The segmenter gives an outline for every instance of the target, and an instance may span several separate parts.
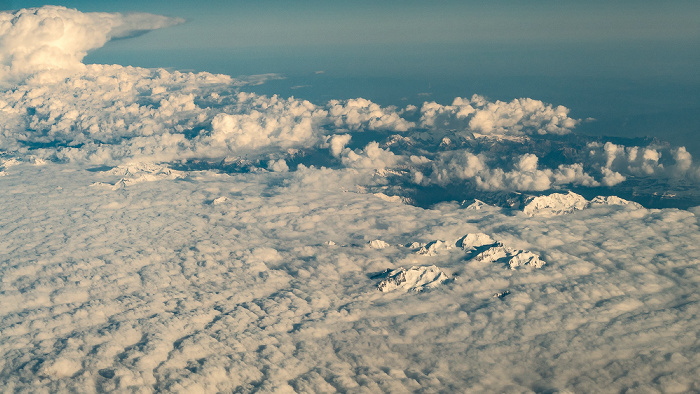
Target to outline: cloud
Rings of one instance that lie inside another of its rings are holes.
[[[321,135],[320,127],[328,122],[326,111],[304,100],[284,99],[234,91],[236,87],[249,83],[228,76],[205,73],[186,73],[118,66],[88,65],[83,73],[53,83],[39,83],[31,78],[13,89],[0,92],[0,109],[6,120],[0,127],[0,149],[21,153],[30,149],[33,154],[49,159],[114,165],[127,161],[172,161],[195,157],[223,159],[227,156],[286,149],[293,146],[305,146],[316,143]]]
[[[46,70],[62,70],[71,71],[85,69],[81,61],[88,51],[102,46],[112,38],[125,38],[139,33],[183,23],[182,19],[142,13],[121,14],[117,13],[83,13],[76,10],[58,6],[46,6],[39,8],[30,8],[12,12],[0,12],[0,63],[2,67],[0,78],[7,80]]]
[[[420,123],[422,127],[445,129],[489,135],[522,135],[567,134],[581,121],[567,117],[569,110],[562,106],[553,106],[531,98],[515,99],[510,102],[495,101],[490,103],[483,96],[474,95],[470,100],[458,97],[448,106],[438,104],[434,102],[427,102],[422,105]]]
[[[365,148],[356,151],[349,148],[344,148],[340,154],[343,165],[347,167],[366,169],[383,169],[387,167],[391,167],[396,165],[399,159],[399,158],[390,151],[385,149],[382,149],[377,142],[370,142]]]
[[[560,165],[555,169],[539,169],[539,158],[533,154],[525,154],[511,159],[515,162],[510,170],[505,170],[497,162],[493,168],[489,163],[488,155],[484,153],[477,155],[467,150],[459,150],[439,155],[438,160],[433,161],[429,176],[418,175],[419,182],[425,184],[435,183],[443,186],[466,180],[472,181],[477,188],[483,190],[509,190],[538,191],[547,190],[557,185],[569,185],[598,186],[599,184],[594,178],[583,170],[583,166],[578,163],[571,165]]]
[[[369,100],[360,98],[341,101],[339,100],[333,100],[329,101],[327,106],[330,118],[336,128],[347,128],[351,130],[365,129],[374,130],[387,130],[400,132],[404,132],[415,126],[415,124],[407,121],[399,116],[394,107],[389,107],[383,108],[377,104]]]
[[[212,134],[202,138],[205,143],[215,142],[226,146],[230,151],[235,152],[240,148],[258,148],[269,145],[275,145],[283,148],[298,145],[313,139],[316,135],[315,126],[319,119],[325,117],[326,112],[317,108],[309,102],[290,98],[285,100],[274,96],[270,98],[253,94],[239,93],[238,98],[239,105],[243,105],[251,109],[242,114],[235,114],[219,113],[211,120]]]
[[[0,92],[0,251],[0,385],[11,391],[46,392],[150,390],[208,392],[290,391],[365,391],[369,392],[458,391],[498,392],[697,391],[698,356],[694,346],[700,311],[697,294],[700,235],[697,210],[647,209],[613,196],[587,198],[568,192],[535,196],[505,192],[609,186],[615,191],[641,178],[651,189],[668,179],[692,191],[699,172],[687,150],[654,143],[643,146],[570,135],[578,121],[568,117],[568,109],[529,99],[491,102],[480,96],[455,99],[451,105],[424,103],[420,109],[384,107],[365,99],[333,100],[326,104],[238,91],[274,75],[246,78],[107,65],[80,65],[85,52],[110,40],[177,22],[148,15],[84,14],[59,6],[2,14],[4,76],[18,78]],[[471,205],[449,202],[462,191],[521,202],[521,207],[501,208],[478,201]],[[433,199],[429,209],[409,204],[422,193]]]
[[[352,137],[350,134],[338,134],[331,137],[329,141],[329,146],[331,154],[335,157],[339,157],[345,148],[345,147],[350,141]]]
[[[698,180],[698,166],[694,165],[691,154],[683,147],[674,148],[666,145],[654,144],[647,146],[625,146],[606,141],[605,144],[595,143],[588,144],[590,159],[599,167],[605,178],[603,183],[608,186],[613,186],[625,180],[627,176],[663,178],[688,178],[694,180]]]
[[[187,181],[167,180],[138,183],[116,193],[88,185],[143,170],[84,171],[82,167],[53,163],[37,166],[24,162],[7,167],[0,194],[4,205],[0,244],[7,257],[1,261],[0,382],[19,391],[75,391],[88,386],[101,391],[124,391],[140,386],[160,390],[246,391],[252,389],[407,391],[470,387],[485,391],[536,391],[545,386],[553,390],[583,392],[644,386],[652,390],[695,389],[697,361],[692,346],[698,313],[695,293],[700,273],[691,263],[698,260],[698,219],[689,212],[674,209],[648,210],[598,204],[562,217],[515,215],[490,207],[470,211],[452,203],[423,209],[348,190],[351,170],[307,167],[290,173],[221,174],[211,171],[193,171]],[[421,292],[379,292],[375,272],[434,266],[450,280]],[[420,255],[406,244],[428,245],[438,239],[455,246],[460,239],[466,245]],[[504,252],[497,248],[482,259],[470,258],[490,249],[496,239],[509,247],[511,256],[496,265],[486,257]],[[538,255],[548,263],[538,269],[516,266]],[[368,242],[379,239],[393,246],[380,249],[367,247]],[[534,170],[527,157],[519,169]]]
[[[417,108],[383,107],[366,99],[332,100],[323,106],[297,99],[237,92],[237,87],[279,77],[275,74],[239,79],[205,73],[185,73],[105,65],[83,65],[79,62],[86,51],[104,44],[109,39],[181,22],[175,19],[145,14],[82,13],[61,7],[44,7],[2,14],[5,19],[3,38],[7,70],[44,70],[23,79],[0,94],[0,108],[4,121],[0,128],[0,148],[10,154],[57,161],[115,165],[136,161],[153,162],[251,160],[251,166],[283,171],[282,161],[292,172],[297,164],[289,160],[289,152],[330,147],[330,156],[341,159],[339,164],[361,170],[391,169],[391,174],[409,174],[413,185],[450,185],[467,182],[482,191],[540,191],[564,186],[615,187],[632,178],[645,177],[700,180],[700,169],[686,150],[659,145],[640,147],[594,142],[586,146],[587,153],[561,158],[564,150],[554,151],[548,137],[569,134],[579,121],[569,117],[567,108],[527,98],[492,102],[477,94],[468,99],[457,97],[451,105],[423,102],[418,123],[407,120]],[[382,142],[380,133],[354,139],[352,135],[366,131],[402,133]],[[51,67],[28,61],[36,51]],[[351,141],[362,141],[364,148],[347,148]],[[68,75],[59,69],[72,69]],[[443,141],[438,147],[432,141]]]

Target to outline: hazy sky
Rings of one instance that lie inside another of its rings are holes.
[[[380,1],[336,1],[304,0],[291,2],[278,0],[244,1],[211,0],[194,2],[180,0],[126,1],[98,1],[75,0],[55,2],[31,1],[5,1],[1,3],[6,9],[55,4],[87,11],[149,12],[187,18],[189,22],[177,28],[154,33],[132,45],[145,46],[188,48],[216,47],[221,48],[237,48],[254,46],[395,43],[440,43],[511,42],[534,43],[669,40],[687,40],[700,38],[700,3],[696,1],[601,1],[585,2],[563,1],[528,1],[506,0],[486,2],[445,0],[435,1],[396,0]]]

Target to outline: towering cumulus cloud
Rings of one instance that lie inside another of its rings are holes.
[[[16,78],[32,73],[48,70],[77,70],[85,68],[81,61],[88,51],[102,46],[112,38],[126,37],[138,33],[182,23],[183,19],[140,13],[129,14],[109,13],[82,13],[76,10],[55,6],[47,6],[42,8],[24,9],[12,13],[6,12],[0,13],[0,64],[2,64],[1,79]]]

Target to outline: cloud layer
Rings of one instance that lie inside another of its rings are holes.
[[[642,145],[576,135],[567,108],[525,98],[508,102],[457,98],[450,106],[427,101],[420,107],[384,107],[362,98],[322,103],[239,91],[276,75],[234,79],[229,76],[80,63],[84,54],[109,40],[180,22],[152,15],[82,13],[57,6],[3,13],[0,48],[5,86],[0,91],[0,311],[0,385],[8,391],[341,392],[473,391],[480,392],[691,392],[700,390],[700,358],[697,345],[700,232],[697,209],[650,209],[608,194],[626,191],[634,198],[645,192],[671,196],[677,189],[697,198],[698,167],[685,149],[654,141]],[[574,188],[587,196],[565,191]]]
[[[489,391],[559,390],[594,391],[604,388],[691,391],[697,389],[698,356],[693,347],[699,307],[697,296],[700,233],[696,216],[680,210],[649,210],[623,206],[598,205],[563,216],[543,217],[510,212],[487,206],[471,211],[449,203],[427,210],[343,189],[342,174],[355,170],[304,169],[293,173],[257,173],[224,175],[209,171],[190,174],[189,178],[136,183],[119,190],[88,186],[96,181],[114,183],[126,172],[89,172],[72,165],[22,163],[6,168],[0,195],[5,204],[0,247],[5,253],[1,264],[0,375],[4,386],[18,391],[129,390],[177,391],[328,390],[433,390],[469,387]],[[451,279],[423,292],[379,291],[375,273],[411,266],[434,267]],[[499,250],[484,254],[492,240],[539,255],[548,263],[540,268],[495,263],[478,255],[497,257]],[[369,241],[384,240],[383,248],[367,247]]]

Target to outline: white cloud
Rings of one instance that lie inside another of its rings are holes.
[[[453,129],[459,132],[465,131],[489,135],[567,134],[581,121],[567,117],[569,110],[562,106],[553,106],[531,98],[515,99],[510,102],[489,102],[483,96],[474,95],[470,100],[457,97],[451,105],[445,106],[433,102],[425,103],[421,109],[421,126],[428,128]]]
[[[276,172],[285,172],[289,171],[289,168],[285,160],[281,159],[277,160],[270,160],[268,163],[268,168],[273,171]]]
[[[692,156],[684,147],[674,148],[665,145],[633,146],[625,146],[609,142],[604,144],[596,143],[588,144],[591,164],[600,168],[601,173],[604,177],[602,183],[607,186],[613,186],[625,181],[628,176],[660,178],[687,178],[693,180],[697,180],[700,173],[700,167],[693,164]]]
[[[341,154],[341,158],[343,165],[354,168],[369,169],[382,169],[396,165],[400,158],[393,154],[391,151],[381,148],[377,142],[370,142],[365,148],[356,151],[345,147]]]
[[[500,141],[490,141],[490,147],[477,153],[473,152],[468,148],[452,148],[444,152],[438,151],[433,160],[428,160],[429,164],[411,161],[414,182],[418,184],[436,184],[445,186],[467,180],[474,183],[480,190],[501,190],[540,191],[567,185],[578,185],[588,187],[606,186],[613,187],[626,181],[629,177],[675,181],[682,178],[695,183],[700,175],[700,168],[693,164],[692,157],[683,147],[673,148],[666,146],[623,146],[608,142],[604,144],[588,143],[588,154],[579,156],[580,161],[569,164],[559,164],[552,168],[540,167],[540,157],[533,153],[523,153],[513,152],[503,149]],[[506,141],[513,146],[519,148],[528,141]],[[540,152],[534,143],[535,151],[544,156],[551,152],[545,150]]]
[[[334,157],[339,157],[345,148],[345,147],[350,141],[352,137],[350,134],[340,134],[338,135],[334,135],[330,137],[330,141],[329,145],[331,153]]]
[[[696,209],[646,209],[610,195],[587,200],[572,193],[525,199],[525,214],[476,202],[466,207],[448,201],[423,210],[400,193],[411,178],[418,192],[431,192],[433,184],[454,188],[468,182],[487,190],[539,190],[567,185],[613,185],[631,177],[697,179],[698,170],[685,148],[592,144],[570,161],[558,162],[557,151],[528,149],[549,134],[565,134],[576,124],[565,109],[528,99],[492,103],[478,96],[455,100],[451,106],[424,103],[420,131],[399,115],[403,112],[360,99],[317,105],[302,100],[237,92],[236,87],[257,80],[234,80],[228,76],[101,65],[79,65],[83,52],[116,35],[124,36],[174,21],[145,15],[89,14],[48,6],[2,23],[21,38],[3,43],[5,73],[39,72],[0,92],[0,199],[3,203],[0,230],[0,386],[18,392],[135,391],[245,392],[250,391],[461,391],[495,392],[564,391],[697,391],[698,354],[693,348],[700,309],[696,300],[700,236]],[[183,160],[208,159],[223,166],[249,162],[251,172],[186,171]],[[455,137],[464,132],[526,136],[515,140],[465,140]],[[425,292],[377,291],[381,271],[391,276],[386,288],[432,288]],[[43,48],[67,30],[76,39]],[[43,58],[54,55],[63,71],[46,68]],[[86,39],[82,29],[96,29],[94,42]],[[380,131],[407,133],[401,139]]]
[[[559,185],[573,184],[592,187],[601,185],[592,176],[585,172],[581,163],[577,163],[570,165],[559,165],[557,169],[553,173],[553,183]]]
[[[556,185],[572,185],[595,186],[600,185],[593,177],[585,172],[581,164],[565,165],[559,165],[557,169],[538,169],[539,158],[533,154],[524,154],[512,159],[516,161],[511,170],[505,170],[499,167],[494,168],[488,163],[487,154],[484,153],[477,155],[465,150],[458,150],[441,155],[437,161],[433,162],[430,177],[418,176],[419,183],[433,183],[441,185],[447,185],[460,180],[472,180],[478,188],[484,190],[529,190],[536,191],[547,190]]]
[[[367,99],[358,98],[343,101],[337,100],[333,100],[329,101],[327,107],[330,119],[336,128],[347,128],[351,130],[365,129],[374,130],[387,130],[401,132],[405,132],[416,125],[400,117],[395,107],[387,107],[383,108],[377,104]]]
[[[13,12],[0,12],[0,64],[2,64],[1,79],[14,78],[46,70],[62,70],[71,71],[85,69],[81,61],[88,51],[102,46],[111,39],[125,37],[138,33],[170,26],[183,22],[182,19],[142,13],[123,14],[115,13],[83,13],[76,10],[58,6],[45,6],[40,8],[23,9]]]
[[[691,302],[700,273],[687,263],[698,259],[699,230],[696,216],[680,210],[646,210],[593,206],[572,216],[530,217],[489,209],[465,210],[452,203],[426,210],[340,189],[346,170],[306,169],[293,173],[217,174],[209,171],[192,173],[187,183],[169,180],[135,184],[119,193],[87,186],[107,175],[57,163],[38,166],[22,163],[7,168],[0,194],[4,204],[0,243],[7,256],[1,264],[0,377],[4,387],[29,391],[70,391],[89,386],[108,392],[148,386],[158,390],[193,389],[230,391],[291,386],[294,390],[355,389],[439,390],[445,387],[476,387],[487,391],[534,390],[546,382],[527,380],[546,373],[551,387],[561,391],[596,391],[602,387],[621,390],[639,383],[660,391],[671,384],[655,377],[671,374],[679,388],[693,389],[695,355],[688,345],[697,322],[697,306]],[[425,292],[379,292],[371,273],[434,266],[449,280]],[[379,239],[393,245],[442,239],[449,245],[465,239],[471,248],[455,248],[428,256],[406,247],[368,248],[366,242]],[[474,258],[497,239],[518,252],[496,264]],[[512,269],[536,255],[548,263],[539,269]],[[599,366],[615,364],[621,369],[614,380]],[[626,348],[628,355],[610,350]],[[659,263],[668,268],[658,274]],[[628,354],[648,354],[638,359]]]
[[[205,144],[212,143],[225,147],[227,151],[236,152],[240,149],[254,149],[272,145],[286,148],[315,142],[318,137],[315,128],[316,124],[326,113],[307,101],[298,100],[291,98],[285,100],[275,96],[269,98],[249,93],[238,93],[238,105],[252,108],[244,113],[228,114],[224,112],[216,114],[211,121],[212,132],[210,136],[206,136],[201,139]]]
[[[117,164],[125,160],[169,161],[194,157],[222,157],[315,144],[320,137],[319,126],[326,122],[326,112],[307,101],[231,92],[235,85],[242,83],[223,75],[183,73],[115,66],[90,65],[84,73],[56,83],[38,85],[28,82],[0,94],[0,110],[8,120],[0,127],[0,149],[21,152],[27,144],[41,144],[47,147],[39,150],[46,158],[93,163]]]
[[[661,389],[654,376],[666,373],[668,353],[678,360],[694,358],[683,335],[696,326],[694,304],[686,304],[699,274],[687,262],[697,260],[698,218],[685,211],[616,209],[597,205],[567,217],[512,216],[493,209],[467,210],[448,204],[428,210],[342,190],[350,170],[304,168],[294,173],[217,174],[210,172],[191,173],[187,183],[168,180],[135,184],[118,193],[87,186],[108,174],[83,171],[80,167],[52,164],[37,166],[21,163],[7,168],[0,194],[5,206],[2,233],[0,247],[7,251],[2,263],[0,341],[0,377],[5,387],[36,391],[45,389],[70,390],[92,385],[106,391],[148,386],[163,389],[198,386],[206,390],[242,390],[257,385],[319,391],[331,381],[339,388],[435,389],[471,385],[494,391],[536,388],[522,379],[539,373],[556,355],[557,367],[546,367],[560,390],[594,391],[602,386],[620,388],[639,382]],[[433,265],[454,280],[422,293],[377,292],[373,271]],[[496,239],[517,250],[528,250],[549,263],[538,270],[508,270],[532,257],[515,253],[505,264],[489,264],[464,256]],[[394,245],[442,239],[449,245],[468,239],[470,250],[455,248],[431,255],[418,255],[411,247],[367,248],[367,242],[378,239]],[[612,384],[596,363],[620,362],[624,371],[651,368],[650,377],[622,376]],[[639,360],[600,350],[600,342],[642,353],[652,348],[659,355]],[[695,376],[687,361],[672,364],[679,381]],[[471,360],[457,370],[439,367],[441,360],[465,359]],[[567,379],[573,367],[585,380]],[[654,268],[662,261],[668,269],[660,276]],[[525,157],[520,170],[535,170]],[[683,311],[663,307],[686,302]],[[119,177],[134,171],[122,169],[109,176]],[[30,193],[33,216],[25,214]],[[406,344],[388,342],[387,338],[401,338]],[[522,347],[541,350],[523,355]],[[631,330],[639,334],[632,337],[623,334]]]
[[[627,179],[625,176],[617,172],[612,171],[607,167],[603,167],[601,171],[603,175],[602,184],[606,186],[611,187],[623,182]]]
[[[464,121],[476,111],[469,101],[458,97],[453,102],[453,104],[448,106],[439,104],[435,102],[424,102],[421,108],[421,114],[420,123],[422,127],[431,128],[445,128],[449,129],[458,127],[460,121]]]

